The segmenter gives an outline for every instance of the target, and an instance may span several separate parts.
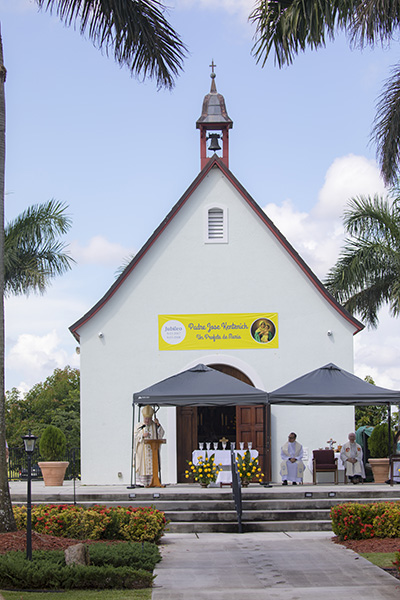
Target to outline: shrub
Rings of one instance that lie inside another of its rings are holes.
[[[130,566],[134,568],[146,570],[152,572],[157,564],[161,559],[160,552],[155,544],[146,542],[142,543],[125,542],[115,545],[103,544],[101,543],[90,545],[89,550],[91,564],[99,566],[111,565],[115,567],[126,566]]]
[[[39,445],[40,454],[45,461],[61,461],[64,459],[66,450],[66,438],[64,433],[58,428],[50,424],[44,431],[40,438]]]
[[[400,503],[387,503],[382,513],[377,515],[374,519],[374,528],[376,537],[382,538],[389,537],[400,537]]]
[[[393,564],[397,569],[399,572],[399,576],[400,574],[400,552],[396,552],[395,555],[395,559],[396,559]]]
[[[332,523],[332,530],[341,540],[352,539],[367,539],[373,537],[400,537],[400,502],[378,502],[370,504],[349,503],[341,504],[332,508],[330,512]]]
[[[386,458],[390,455],[389,446],[389,435],[388,426],[386,423],[382,423],[379,425],[375,426],[368,440],[368,446],[370,453],[371,458]],[[391,436],[390,447],[393,448],[394,438],[393,432],[391,432]]]
[[[73,565],[65,565],[64,555],[63,551],[33,551],[32,556],[32,561],[27,561],[23,552],[11,552],[0,556],[0,588],[17,589],[43,589],[47,590],[66,589],[129,589],[151,587],[154,576],[147,570],[133,568],[129,566],[91,565],[87,566]]]
[[[151,542],[158,543],[163,534],[167,523],[163,512],[152,507],[109,507],[97,505],[88,508],[65,504],[61,505],[32,505],[32,529],[38,532],[63,537],[78,539],[100,539]],[[26,506],[13,508],[17,529],[26,529]]]

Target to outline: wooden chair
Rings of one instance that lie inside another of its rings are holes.
[[[317,472],[330,472],[334,473],[334,483],[338,485],[338,472],[337,457],[336,459],[333,450],[313,450],[313,484],[317,484]]]

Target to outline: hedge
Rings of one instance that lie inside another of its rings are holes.
[[[87,507],[66,504],[54,505],[32,505],[32,529],[40,533],[76,539],[143,541],[158,543],[164,533],[167,523],[163,512],[152,507],[109,507],[98,505]],[[26,506],[12,507],[18,529],[26,529]]]
[[[374,537],[382,538],[391,537],[400,537],[400,502],[377,502],[372,504],[352,503],[348,503],[340,504],[332,508],[330,512],[333,532],[342,540],[359,539],[366,539]]]
[[[134,589],[151,587],[154,577],[151,572],[160,558],[157,547],[150,548],[138,543],[134,549],[131,543],[122,543],[113,546],[106,544],[96,544],[89,547],[90,565],[86,566],[76,565],[66,565],[63,551],[33,551],[32,556],[32,561],[28,561],[24,552],[18,551],[10,552],[4,555],[0,555],[0,589],[48,590],[75,589]],[[143,562],[148,568],[137,568],[131,565],[133,557],[135,562],[143,552]],[[99,545],[104,547],[99,551]]]

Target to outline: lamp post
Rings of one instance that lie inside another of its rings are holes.
[[[35,448],[35,443],[38,437],[31,434],[31,430],[29,430],[28,435],[22,436],[24,443],[25,450],[27,454],[27,476],[28,474],[27,483],[27,528],[26,551],[26,557],[28,560],[32,560],[32,539],[31,516],[31,458]]]

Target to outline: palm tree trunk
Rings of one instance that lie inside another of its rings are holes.
[[[0,532],[16,531],[16,526],[13,514],[8,482],[6,454],[5,401],[5,346],[4,323],[4,207],[5,185],[5,88],[6,70],[3,63],[3,49],[0,29]]]

